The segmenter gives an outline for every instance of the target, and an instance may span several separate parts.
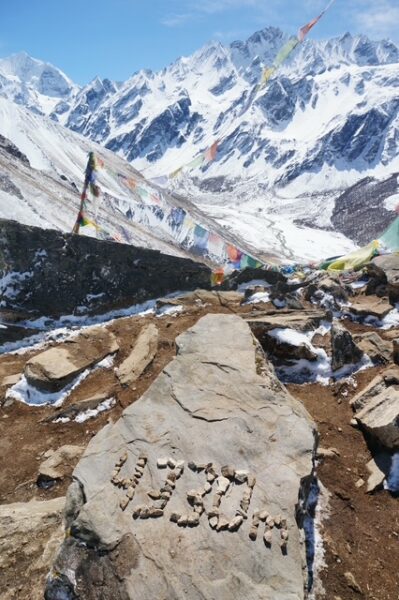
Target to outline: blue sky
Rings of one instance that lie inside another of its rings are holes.
[[[0,56],[4,57],[22,50],[37,58],[53,63],[79,84],[87,83],[97,75],[123,81],[141,68],[160,69],[182,55],[188,55],[213,38],[225,43],[238,39],[245,39],[255,31],[269,25],[275,25],[290,33],[295,33],[297,29],[318,14],[328,0],[70,0],[0,0]],[[399,0],[337,0],[325,18],[310,34],[315,38],[324,38],[350,32],[367,34],[374,39],[389,37],[399,43]]]

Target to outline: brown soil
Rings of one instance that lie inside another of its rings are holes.
[[[340,455],[333,459],[325,459],[318,467],[319,478],[330,494],[330,514],[324,525],[327,569],[321,574],[327,600],[349,600],[360,598],[371,600],[399,600],[399,503],[384,490],[371,495],[366,494],[365,485],[357,489],[356,484],[360,478],[367,480],[366,464],[371,456],[362,434],[349,425],[352,415],[349,398],[364,387],[379,371],[375,368],[356,375],[357,389],[341,384],[325,387],[315,384],[303,386],[288,385],[290,392],[302,401],[314,419],[320,432],[320,446],[337,448]],[[159,350],[153,362],[132,388],[122,388],[111,369],[98,371],[87,378],[71,395],[63,407],[106,391],[117,399],[117,404],[112,410],[84,423],[55,423],[45,421],[57,412],[51,407],[33,408],[17,402],[8,407],[1,406],[6,389],[0,389],[0,503],[24,502],[33,498],[48,499],[64,495],[72,477],[68,477],[48,490],[39,489],[36,484],[38,468],[45,452],[50,448],[56,449],[65,444],[85,445],[109,420],[116,421],[123,409],[141,396],[175,354],[175,338],[208,312],[232,313],[265,310],[266,306],[234,308],[218,306],[200,306],[193,304],[177,317],[134,317],[117,320],[107,326],[117,336],[120,347],[117,362],[121,362],[127,355],[141,328],[149,322],[155,322],[160,332]],[[21,371],[30,354],[0,357],[0,374],[10,375]],[[16,580],[27,585],[22,567],[4,574],[0,583],[0,598]],[[348,586],[344,573],[351,572],[362,590],[360,594]],[[352,332],[370,331],[369,327],[344,322]]]
[[[357,489],[356,484],[361,478],[366,482],[368,478],[366,465],[372,457],[362,433],[349,424],[353,414],[349,402],[350,398],[367,385],[380,370],[374,368],[356,375],[357,388],[341,384],[325,387],[315,384],[303,386],[295,385],[287,386],[292,395],[302,401],[317,424],[320,436],[320,447],[337,449],[340,456],[325,459],[318,465],[318,477],[329,493],[329,514],[323,525],[327,567],[322,573],[322,580],[326,593],[326,600],[353,600],[363,598],[369,600],[399,600],[399,501],[383,490],[367,495],[365,484]],[[357,593],[349,587],[345,577],[348,572],[352,573],[361,590]]]

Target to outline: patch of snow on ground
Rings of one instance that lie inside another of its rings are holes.
[[[325,322],[315,331],[304,333],[289,329],[274,329],[267,333],[282,343],[286,343],[295,346],[305,345],[318,356],[316,361],[310,361],[306,359],[293,360],[290,366],[277,366],[276,369],[278,376],[283,383],[319,383],[322,385],[328,385],[331,379],[337,380],[345,378],[373,366],[372,362],[368,356],[364,355],[360,362],[356,364],[345,365],[342,369],[333,372],[331,366],[331,359],[324,349],[315,347],[311,342],[315,334],[325,335],[331,328],[330,322]]]
[[[398,310],[399,305],[397,305],[395,309],[394,309],[381,321],[381,325],[382,329],[388,329],[399,326],[399,308]]]
[[[81,373],[71,382],[67,386],[56,392],[45,392],[38,389],[29,383],[24,374],[16,384],[7,390],[6,395],[6,399],[13,399],[32,406],[38,406],[51,405],[55,407],[61,406],[66,399],[72,392],[76,388],[94,371],[101,369],[111,368],[114,363],[114,356],[108,356],[91,368],[85,370]]]
[[[309,574],[309,583],[311,583],[311,588],[309,591],[308,600],[315,600],[324,596],[324,590],[319,575],[322,570],[326,568],[325,555],[325,551],[322,534],[322,522],[329,517],[328,502],[328,492],[321,483],[318,481],[313,484],[308,502],[308,514],[304,522],[304,528],[306,537],[307,555]]]
[[[76,416],[74,420],[75,422],[82,423],[92,418],[94,418],[99,414],[103,412],[111,409],[116,403],[116,398],[110,398],[100,403],[95,409],[89,409],[80,413]]]
[[[272,287],[272,285],[267,282],[263,280],[251,280],[251,281],[244,283],[240,284],[238,287],[237,291],[240,292],[244,292],[249,288],[256,287],[258,286],[267,288],[268,287]]]
[[[184,307],[181,305],[175,306],[177,305],[166,305],[157,310],[157,317],[168,316],[176,316],[184,311]]]
[[[54,393],[40,391],[29,383],[24,375],[13,387],[6,391],[6,399],[13,399],[31,406],[38,406],[51,405],[55,407],[61,406],[65,400],[80,383],[90,374],[90,370],[86,369],[69,384],[59,391]]]
[[[270,301],[270,294],[266,292],[257,292],[250,296],[246,302],[246,304],[255,304],[263,302],[266,303]]]

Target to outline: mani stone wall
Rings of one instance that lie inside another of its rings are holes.
[[[307,583],[303,519],[312,476],[315,433],[313,422],[306,411],[278,381],[245,321],[234,315],[208,315],[177,339],[177,355],[142,397],[124,411],[118,422],[106,426],[92,439],[74,472],[74,478],[67,495],[65,518],[66,536],[50,573],[45,592],[46,600],[73,599],[96,600],[305,600]]]
[[[0,308],[50,316],[57,316],[87,311],[93,313],[128,306],[181,290],[188,291],[198,288],[210,288],[211,270],[204,265],[190,260],[163,254],[157,251],[49,230],[24,225],[14,221],[0,220]]]

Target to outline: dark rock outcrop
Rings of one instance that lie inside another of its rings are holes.
[[[208,267],[187,259],[166,255],[154,250],[138,248],[133,246],[101,241],[95,239],[27,226],[11,221],[0,220],[0,307],[5,310],[10,309],[48,316],[103,312],[113,308],[125,307],[180,290],[191,290],[210,287],[211,273]]]

